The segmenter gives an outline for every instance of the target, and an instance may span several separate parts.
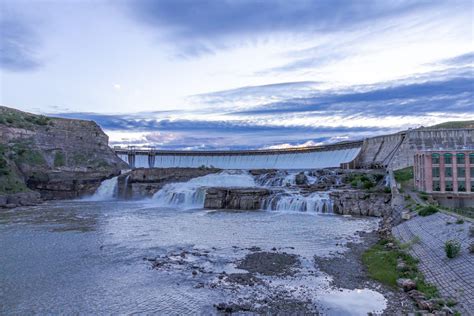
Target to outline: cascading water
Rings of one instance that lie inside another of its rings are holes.
[[[304,195],[298,192],[284,192],[276,194],[265,201],[264,206],[265,210],[290,211],[308,212],[327,213],[332,213],[333,209],[333,205],[328,193],[324,192],[316,192]]]
[[[111,200],[117,197],[118,191],[118,176],[103,181],[102,182],[93,195],[84,199],[84,200],[93,201],[100,201]]]
[[[226,171],[216,174],[210,174],[205,176],[192,179],[188,182],[167,184],[159,191],[153,195],[153,200],[164,206],[177,206],[185,208],[202,208],[204,204],[206,188],[209,187],[255,187],[256,185],[253,177],[247,171]]]

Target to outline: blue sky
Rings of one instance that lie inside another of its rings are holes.
[[[0,0],[0,104],[32,112],[96,120],[108,134],[112,144],[144,144],[173,149],[225,149],[281,147],[310,145],[358,138],[452,120],[474,119],[474,33],[474,1],[452,1],[302,0],[155,0],[76,1]]]

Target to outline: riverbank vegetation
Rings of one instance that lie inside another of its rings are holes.
[[[414,280],[416,285],[416,289],[424,294],[428,299],[438,297],[438,291],[435,286],[426,282],[423,275],[418,269],[418,260],[408,254],[405,250],[410,248],[413,244],[401,244],[396,241],[382,240],[367,250],[362,256],[362,260],[366,267],[370,277],[386,285],[393,287],[397,287],[397,280],[403,278]],[[417,243],[416,240],[412,242]]]

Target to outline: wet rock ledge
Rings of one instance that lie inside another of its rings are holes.
[[[234,188],[214,187],[207,189],[205,198],[204,207],[211,209],[223,209],[246,210],[258,210],[262,208],[262,203],[266,197],[268,197],[272,194],[271,190],[264,188]]]

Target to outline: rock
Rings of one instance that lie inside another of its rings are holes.
[[[295,177],[295,181],[296,185],[302,185],[307,184],[307,180],[308,182],[306,175],[305,176],[304,172],[302,172],[298,173]]]
[[[447,306],[443,306],[441,310],[441,311],[445,313],[445,315],[453,315],[454,313],[454,312],[451,308]]]
[[[7,203],[8,204],[7,200],[7,196],[5,195],[0,195],[0,208],[2,207],[6,207]]]
[[[391,200],[391,194],[378,192],[368,192],[357,190],[341,190],[330,192],[330,196],[333,202],[334,213],[344,215],[367,216],[377,217],[388,216],[392,213]]]
[[[415,289],[416,287],[416,282],[410,279],[402,278],[397,280],[397,284],[400,288],[401,286],[405,292],[407,292]]]
[[[263,188],[228,188],[214,187],[206,189],[204,208],[213,209],[223,209],[246,210],[261,210],[263,198],[268,196],[272,193],[269,189]]]
[[[404,263],[406,262],[400,261],[397,264],[397,270],[401,272],[407,271],[408,270],[408,266]]]
[[[417,290],[412,290],[407,293],[412,299],[416,301],[425,300],[426,297],[425,296],[423,293]]]
[[[95,122],[91,121],[57,118],[36,115],[0,106],[0,117],[8,116],[16,118],[12,121],[1,121],[0,126],[0,144],[8,144],[7,149],[2,155],[8,166],[9,175],[23,191],[30,189],[40,193],[43,200],[76,198],[82,195],[93,193],[103,180],[112,176],[119,174],[121,169],[127,168],[127,164],[120,159],[108,145],[108,137]],[[23,192],[9,195],[10,205],[31,205],[39,202],[36,196],[29,192]]]
[[[417,301],[417,307],[421,309],[430,311],[430,312],[434,310],[434,306],[435,304],[430,300],[421,300]]]

